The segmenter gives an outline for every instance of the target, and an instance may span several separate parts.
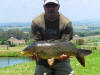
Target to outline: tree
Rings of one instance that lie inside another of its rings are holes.
[[[13,30],[3,31],[5,32],[0,32],[0,38],[7,38],[14,37],[20,40],[26,38],[28,39],[29,37],[29,33],[25,33],[21,30],[17,29],[11,29]]]

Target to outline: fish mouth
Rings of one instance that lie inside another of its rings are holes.
[[[19,52],[23,55],[25,55],[25,52],[23,51]]]
[[[33,52],[21,51],[20,53],[23,55],[32,56],[33,54]]]

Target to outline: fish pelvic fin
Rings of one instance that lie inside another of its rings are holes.
[[[80,64],[84,67],[85,67],[85,61],[84,56],[78,56],[76,57]]]
[[[50,67],[51,66],[54,64],[54,58],[49,59],[47,60]]]

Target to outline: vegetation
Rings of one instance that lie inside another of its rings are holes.
[[[71,59],[71,63],[73,67],[73,68],[75,71],[76,75],[99,75],[100,73],[99,68],[100,70],[100,63],[99,65],[100,61],[99,59],[100,55],[100,51],[93,51],[93,53],[89,56],[88,56],[85,58],[86,62],[86,67],[85,68],[80,65],[76,59],[72,60],[74,59]]]
[[[74,34],[76,34],[82,37],[91,36],[100,35],[100,31],[83,31],[85,32],[80,31],[78,32],[74,32]]]
[[[25,33],[21,30],[17,29],[12,29],[7,31],[1,32],[0,33],[0,39],[13,37],[19,39],[20,40],[21,39],[25,39],[23,38],[27,39],[25,38],[29,39],[29,33]]]
[[[12,24],[8,23],[10,24],[4,24],[0,26],[0,38],[12,36],[19,39],[25,38],[22,36],[26,36],[27,35],[23,34],[23,32],[28,32],[29,34],[30,31],[31,23],[16,23]],[[73,24],[74,34],[75,36],[76,34],[82,37],[96,35],[100,35],[100,25],[98,24],[99,25],[95,25],[93,24],[94,25],[90,24],[92,25],[86,24],[88,25],[84,24],[76,24],[78,25],[74,24],[76,25]],[[22,34],[24,35],[22,35],[19,37],[20,34]],[[7,34],[9,31],[9,35]],[[15,34],[13,34],[14,31]],[[3,32],[4,35],[2,35]],[[8,35],[5,35],[6,34]]]

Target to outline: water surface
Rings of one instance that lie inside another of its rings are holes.
[[[7,67],[5,66],[10,66],[16,64],[28,62],[31,62],[33,60],[28,57],[0,57],[0,68]]]

